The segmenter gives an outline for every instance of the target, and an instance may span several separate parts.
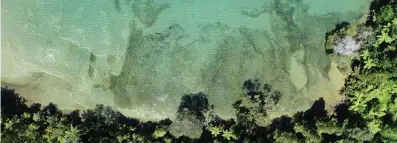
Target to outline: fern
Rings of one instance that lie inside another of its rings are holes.
[[[233,139],[237,139],[237,137],[234,133],[233,130],[225,130],[222,135],[222,136],[228,140]]]
[[[214,138],[215,137],[216,137],[221,133],[221,129],[219,127],[213,126],[214,127],[210,127],[210,131]]]

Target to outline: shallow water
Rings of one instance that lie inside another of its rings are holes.
[[[272,115],[289,114],[309,108],[314,100],[324,96],[329,106],[339,100],[338,90],[343,83],[343,76],[336,70],[325,53],[323,45],[326,31],[332,29],[337,22],[355,20],[367,12],[370,0],[206,0],[171,0],[167,1],[153,0],[82,0],[14,1],[2,1],[2,63],[1,80],[3,85],[15,87],[17,91],[31,102],[39,102],[45,104],[53,102],[65,109],[88,108],[93,107],[97,104],[103,104],[115,107],[127,115],[147,120],[155,120],[168,117],[173,118],[183,94],[202,92],[207,93],[210,104],[214,104],[217,113],[226,118],[233,117],[232,103],[240,97],[242,84],[247,79],[259,79],[263,83],[269,83],[283,94],[279,107],[271,111]]]

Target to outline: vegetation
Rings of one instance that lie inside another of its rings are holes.
[[[345,96],[350,106],[349,110],[360,115],[363,119],[364,124],[367,126],[368,130],[380,140],[384,141],[397,140],[396,135],[392,135],[391,132],[397,132],[397,97],[397,49],[397,2],[393,0],[389,0],[379,4],[379,6],[372,11],[371,15],[366,23],[359,23],[348,27],[357,27],[357,29],[374,29],[369,32],[362,32],[362,30],[355,35],[355,40],[362,42],[361,50],[359,52],[359,56],[351,57],[352,61],[350,67],[352,71],[346,81],[346,84],[343,90],[343,96]],[[328,37],[335,37],[335,35],[347,35],[348,32],[342,31],[347,28],[343,28],[340,30],[335,32]],[[336,41],[328,41],[328,43],[332,43]]]
[[[266,116],[265,110],[259,110],[259,106],[248,107],[242,103],[236,107],[237,121],[232,119],[226,120],[219,118],[215,114],[204,116],[208,103],[205,95],[201,93],[196,94],[186,95],[182,99],[180,108],[182,112],[178,111],[177,116],[182,118],[173,122],[167,119],[157,122],[141,122],[135,119],[126,117],[111,108],[100,105],[92,110],[65,112],[60,111],[53,103],[43,107],[37,103],[30,106],[26,105],[26,101],[11,89],[6,88],[2,88],[2,98],[8,101],[16,101],[7,103],[3,99],[1,124],[2,128],[1,136],[3,142],[115,142],[231,142],[283,142],[287,141],[298,142],[324,142],[335,141],[356,142],[374,139],[374,134],[367,129],[364,118],[349,111],[347,103],[342,103],[335,107],[335,113],[330,116],[326,113],[324,100],[320,99],[313,104],[312,108],[304,112],[297,113],[292,117],[283,116],[273,120],[266,126],[257,125],[255,121],[262,118],[250,118],[257,115]],[[278,97],[268,93],[278,93],[277,91],[265,93],[259,93],[266,91],[256,90],[260,87],[256,81],[255,84],[244,84],[247,85],[256,85],[254,89],[260,95],[264,95],[256,98],[252,102],[257,102],[263,97]],[[388,130],[388,132],[382,132],[382,135],[393,135],[393,130]],[[250,97],[252,90],[249,90],[244,96]],[[199,129],[199,136],[190,136],[190,134],[197,134]],[[185,122],[179,125],[179,120],[183,120]],[[246,83],[252,83],[250,79]],[[390,125],[388,129],[394,129]],[[240,100],[235,103],[241,103]],[[263,108],[265,104],[261,104]],[[173,127],[175,123],[177,127]]]
[[[244,82],[242,87],[245,92],[241,99],[232,104],[236,112],[236,119],[223,119],[217,116],[204,93],[188,94],[183,96],[177,113],[177,119],[173,122],[167,119],[157,122],[142,122],[136,119],[127,117],[109,107],[99,105],[94,109],[68,112],[59,110],[53,103],[43,107],[39,104],[26,105],[26,100],[17,94],[11,89],[1,88],[1,136],[2,142],[74,142],[204,142],[246,142],[307,143],[331,142],[346,143],[365,142],[388,143],[397,142],[397,29],[397,1],[391,0],[378,3],[374,2],[370,16],[365,23],[342,23],[334,30],[327,34],[326,51],[339,62],[339,66],[348,76],[344,87],[340,93],[345,99],[335,106],[332,113],[327,113],[325,106],[325,101],[321,98],[314,102],[311,108],[306,111],[296,113],[292,116],[282,116],[271,120],[267,119],[267,111],[272,107],[276,106],[282,95],[268,84],[261,85],[258,80],[248,80]],[[349,59],[343,63],[342,59]]]

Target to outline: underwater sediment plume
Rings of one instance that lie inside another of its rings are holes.
[[[269,117],[278,117],[285,114],[289,115],[309,109],[314,101],[322,97],[328,107],[340,100],[339,89],[343,86],[345,78],[331,61],[324,50],[325,32],[333,29],[338,22],[357,20],[368,11],[370,0],[254,0],[250,1],[240,0],[171,0],[167,1],[153,0],[118,0],[48,1],[32,0],[28,1],[4,0],[2,2],[1,79],[2,86],[12,87],[31,103],[36,102],[46,104],[51,102],[58,105],[61,109],[82,109],[93,108],[97,103],[110,106],[128,116],[144,120],[160,120],[166,118],[183,121],[178,116],[178,108],[183,95],[205,94],[209,105],[213,105],[212,111],[222,118],[235,118],[233,103],[243,98],[242,84],[249,79],[256,79],[262,83],[269,83],[272,87],[283,95],[275,106],[267,111]]]

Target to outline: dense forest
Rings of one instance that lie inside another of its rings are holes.
[[[55,104],[44,105],[36,104],[28,105],[25,99],[13,90],[6,87],[1,87],[1,142],[60,142],[64,143],[73,142],[161,142],[169,143],[174,142],[269,142],[286,143],[311,142],[315,143],[326,142],[352,143],[357,142],[367,142],[386,143],[397,142],[397,18],[397,0],[379,0],[372,3],[371,10],[366,20],[362,21],[347,22],[338,24],[335,29],[326,34],[325,50],[343,73],[348,75],[345,84],[340,93],[344,100],[335,105],[333,111],[325,109],[325,101],[321,98],[314,102],[311,108],[303,112],[296,113],[292,116],[282,116],[274,119],[264,126],[258,123],[267,116],[267,109],[276,104],[283,94],[273,89],[270,84],[262,84],[255,80],[248,80],[241,84],[245,94],[243,100],[238,100],[233,104],[237,119],[223,119],[217,116],[204,93],[187,94],[182,97],[175,121],[165,119],[158,122],[143,122],[133,118],[127,117],[107,106],[97,105],[95,109],[69,111],[61,111]]]

